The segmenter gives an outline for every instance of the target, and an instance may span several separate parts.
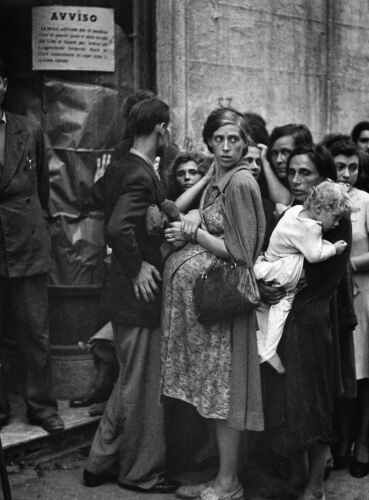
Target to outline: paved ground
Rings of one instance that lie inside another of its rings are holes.
[[[43,461],[37,464],[19,465],[10,465],[8,468],[13,500],[175,500],[175,495],[140,494],[120,488],[116,483],[106,484],[96,488],[87,488],[82,483],[82,474],[86,457],[81,452],[75,452],[48,462]],[[279,480],[275,480],[275,462],[273,467],[269,452],[265,452],[265,443],[262,436],[257,433],[248,433],[244,448],[249,450],[249,457],[245,473],[242,478],[246,493],[246,500],[264,500],[259,488],[267,486],[274,491]],[[369,476],[360,480],[352,478],[347,471],[331,472],[326,485],[327,500],[369,500]],[[14,410],[14,400],[12,405],[15,415],[10,424],[2,430],[3,445],[9,446],[19,439],[32,442],[35,432],[38,437],[46,433],[41,429],[28,425],[21,409]],[[73,411],[69,408],[67,402],[60,402],[60,409],[67,426],[78,426],[88,418],[88,409]],[[180,473],[178,479],[185,483],[194,483],[204,481],[213,477],[215,469],[200,473]],[[286,464],[281,468],[279,463],[279,472],[287,472]],[[23,451],[27,456],[27,446]],[[278,500],[287,500],[280,496]],[[177,459],[179,454],[175,447]],[[59,449],[53,452],[60,453]]]
[[[122,489],[116,484],[106,484],[96,488],[87,488],[82,485],[81,479],[85,457],[77,452],[62,459],[55,460],[49,463],[44,463],[40,465],[23,467],[9,466],[9,476],[12,490],[13,500],[118,500],[175,500],[175,495],[141,494]],[[326,484],[326,500],[369,500],[369,477],[357,480],[351,477],[347,471],[341,472],[332,472]],[[264,485],[273,486],[273,478],[265,472],[255,470],[246,480],[247,500],[263,500],[264,497],[257,494],[257,487]],[[188,481],[192,478],[188,476],[184,478]]]

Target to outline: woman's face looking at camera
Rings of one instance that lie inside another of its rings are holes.
[[[344,183],[351,188],[356,183],[358,175],[359,167],[359,159],[357,155],[346,156],[346,155],[341,154],[334,157],[334,162],[336,167],[337,175],[337,181]]]
[[[243,160],[246,164],[247,168],[257,181],[258,177],[259,178],[261,171],[261,153],[259,149],[255,146],[249,146],[246,154],[243,159]]]
[[[179,186],[182,191],[184,191],[188,189],[194,185],[200,180],[202,176],[195,161],[190,160],[186,162],[179,165],[176,172],[176,179]]]
[[[295,147],[295,141],[293,135],[287,135],[280,138],[276,140],[272,146],[271,151],[271,158],[275,172],[280,179],[287,179],[287,161],[289,156]]]
[[[223,125],[215,131],[209,141],[209,145],[212,149],[214,155],[216,159],[218,166],[224,169],[230,169],[240,160],[243,155],[246,145],[242,137],[238,126],[231,124]]]
[[[309,193],[311,188],[321,183],[324,179],[318,171],[315,165],[306,154],[301,154],[293,157],[290,162],[288,172],[288,180],[292,195],[299,201],[303,201]]]

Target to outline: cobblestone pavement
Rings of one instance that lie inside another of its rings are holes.
[[[30,465],[22,467],[17,465],[8,467],[13,500],[113,500],[117,499],[124,500],[175,500],[175,495],[159,495],[147,493],[137,493],[120,488],[117,484],[105,484],[96,488],[88,488],[82,485],[81,480],[85,457],[77,453],[69,456],[36,466]],[[339,471],[331,473],[326,485],[326,500],[369,500],[369,476],[362,479],[355,479],[346,471]],[[246,500],[264,500],[265,497],[258,494],[256,485],[264,484],[273,487],[273,478],[261,470],[254,470],[246,480]],[[189,481],[194,479],[188,476],[184,480]]]

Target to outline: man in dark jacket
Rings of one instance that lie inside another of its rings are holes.
[[[91,350],[96,368],[96,375],[92,384],[86,394],[70,400],[70,407],[80,407],[89,406],[94,403],[99,403],[90,409],[90,414],[102,414],[104,407],[100,404],[107,400],[113,388],[114,383],[117,377],[117,364],[110,322],[89,340],[88,346]],[[104,174],[111,159],[115,162],[127,155],[133,143],[133,138],[128,126],[128,115],[134,105],[143,100],[157,97],[152,91],[145,89],[139,89],[128,97],[124,105],[122,118],[125,126],[123,137],[112,157],[106,154],[98,160],[98,167],[96,171],[94,189],[86,201],[86,207],[90,205],[101,208],[105,206],[104,197]],[[166,197],[168,193],[168,179],[170,167],[179,153],[179,148],[170,142],[163,153],[157,159],[157,171]]]
[[[112,248],[110,291],[111,314],[117,355],[120,366],[119,376],[94,439],[84,476],[84,483],[88,486],[96,486],[114,477],[124,487],[144,491],[166,493],[174,490],[179,485],[165,478],[165,449],[163,409],[160,403],[160,291],[162,267],[159,238],[147,235],[145,224],[146,209],[152,204],[160,205],[164,198],[163,188],[154,168],[155,157],[164,154],[169,141],[169,108],[164,102],[156,98],[141,100],[132,109],[129,115],[129,124],[133,137],[133,146],[128,153],[108,166],[104,179],[107,244]]]
[[[0,61],[0,262],[0,330],[13,334],[18,342],[20,350],[20,366],[22,371],[23,393],[27,409],[27,415],[31,423],[42,426],[47,431],[54,432],[65,428],[57,412],[57,404],[53,393],[50,363],[47,286],[47,273],[49,269],[49,237],[42,210],[47,207],[49,195],[49,177],[41,130],[24,117],[3,111],[2,102],[8,85],[3,62]],[[0,384],[0,426],[8,421],[9,405],[4,383]]]

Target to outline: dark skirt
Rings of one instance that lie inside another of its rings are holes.
[[[297,297],[286,323],[284,332],[278,348],[278,352],[286,369],[286,374],[280,375],[267,363],[262,364],[262,377],[263,399],[266,429],[270,436],[273,449],[279,455],[288,456],[305,451],[318,442],[330,442],[332,434],[332,419],[334,388],[333,379],[334,353],[330,314],[330,299],[310,300],[309,294],[303,290]]]

